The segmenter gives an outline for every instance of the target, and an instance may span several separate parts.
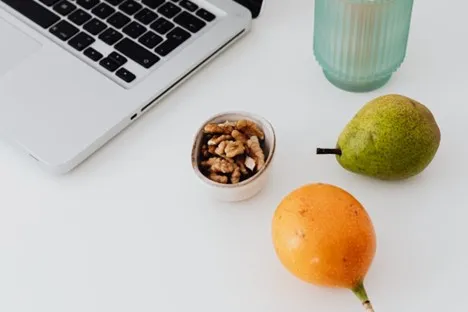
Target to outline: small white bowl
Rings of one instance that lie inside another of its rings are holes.
[[[227,112],[216,115],[212,117],[201,125],[196,134],[193,145],[191,158],[193,170],[208,192],[209,195],[220,201],[227,202],[236,202],[246,200],[258,194],[264,187],[268,179],[276,147],[276,138],[274,128],[268,120],[254,114],[238,111]],[[203,130],[205,125],[209,123],[221,123],[227,121],[236,121],[243,119],[255,122],[262,130],[265,136],[265,146],[264,150],[265,156],[265,164],[262,169],[249,178],[237,184],[225,184],[214,182],[203,174],[200,169],[200,155],[204,133]]]

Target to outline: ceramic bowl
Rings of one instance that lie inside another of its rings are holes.
[[[204,122],[200,127],[196,133],[192,149],[191,159],[193,169],[196,175],[201,182],[208,194],[218,200],[226,202],[236,202],[246,200],[256,195],[264,188],[269,176],[272,162],[274,157],[276,145],[276,138],[274,129],[270,122],[264,118],[247,112],[226,112],[214,116]],[[205,125],[209,123],[222,123],[226,121],[237,121],[242,119],[250,120],[254,122],[263,130],[265,137],[264,146],[265,164],[261,170],[248,179],[236,184],[224,184],[213,181],[204,175],[200,169],[200,157],[204,134],[203,130]]]

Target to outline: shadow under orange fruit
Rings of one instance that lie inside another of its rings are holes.
[[[276,254],[284,267],[297,278],[309,283],[325,287],[337,287],[350,289],[359,299],[368,312],[374,312],[364,286],[364,280],[373,260],[376,250],[376,236],[372,222],[367,212],[360,202],[350,194],[339,187],[327,184],[317,183],[303,186],[290,193],[281,201],[276,210],[272,222],[272,238]]]

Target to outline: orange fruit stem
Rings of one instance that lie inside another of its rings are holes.
[[[357,286],[352,289],[352,291],[361,302],[364,307],[366,312],[374,312],[374,310],[367,294],[367,292],[362,281],[358,283]]]

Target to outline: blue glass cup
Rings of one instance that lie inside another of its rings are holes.
[[[314,54],[326,77],[332,84],[341,89],[353,92],[368,92],[384,86],[390,79],[394,72],[398,70],[405,58],[410,28],[413,5],[413,0],[315,0],[314,35],[313,44]]]

